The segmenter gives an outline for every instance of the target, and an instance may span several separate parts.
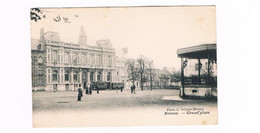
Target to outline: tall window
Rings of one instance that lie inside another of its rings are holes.
[[[77,63],[80,64],[80,58],[78,53],[77,56]]]
[[[60,62],[60,54],[58,52],[57,57],[57,62]]]
[[[58,72],[59,71],[55,70],[53,72],[52,79],[53,77],[53,81],[58,81]]]
[[[85,59],[85,63],[88,64],[88,55],[86,53]]]
[[[103,58],[101,54],[100,57],[100,65],[101,65],[105,64],[103,62]]]
[[[69,72],[67,70],[65,73],[65,81],[69,81]]]
[[[90,65],[93,65],[94,63],[94,55],[92,54],[91,53],[90,57],[89,61],[90,59]]]
[[[69,61],[68,62],[69,58],[69,53],[67,51],[65,54],[65,63],[68,63]]]
[[[38,59],[38,63],[43,63],[43,60],[41,56],[39,56]]]
[[[82,57],[82,64],[85,64],[85,54],[83,54]]]
[[[98,72],[97,77],[97,81],[101,81],[102,74],[100,73],[102,72]]]
[[[107,75],[107,81],[110,81],[111,79],[110,80],[111,76],[111,72],[108,72]]]
[[[108,56],[108,60],[107,58],[108,64],[107,62],[108,66],[112,66],[112,63],[111,56]]]
[[[74,81],[78,81],[78,73],[76,71],[73,76],[74,80]]]
[[[57,51],[53,51],[51,59],[53,62],[58,62],[57,57]]]
[[[90,75],[90,81],[94,81],[94,72],[91,72]]]
[[[84,71],[83,70],[82,76],[82,80],[83,82],[87,81],[87,73]]]
[[[96,58],[96,64],[99,65],[100,65],[100,55],[97,55]]]

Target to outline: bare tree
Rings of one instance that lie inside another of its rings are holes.
[[[137,66],[136,65],[136,61],[134,60],[128,60],[126,63],[127,68],[128,72],[129,79],[131,80],[134,85],[135,81],[136,79],[137,81],[138,76]]]
[[[146,70],[145,66],[146,68],[145,60],[144,56],[140,56],[138,60],[137,59],[138,65],[138,66],[140,77],[140,81],[141,89],[143,92],[143,84],[145,81],[145,68]]]
[[[148,63],[148,71],[150,84],[150,88],[152,91],[152,84],[154,75],[153,68],[153,60],[149,60]]]

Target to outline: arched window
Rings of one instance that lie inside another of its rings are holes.
[[[85,64],[85,54],[83,54],[82,57],[82,64]]]
[[[107,75],[107,81],[110,81],[111,79],[111,72],[108,72]]]
[[[100,72],[98,72],[97,77],[97,81],[101,81],[102,73]]]
[[[57,57],[58,59],[57,52],[55,49],[52,53],[52,55],[51,59],[53,62],[57,62],[58,61]]]
[[[38,63],[43,63],[43,60],[41,56],[39,56],[38,59]]]
[[[94,72],[91,72],[90,75],[90,81],[94,81]]]
[[[78,81],[78,73],[76,72],[75,71],[73,77],[74,81]]]
[[[65,54],[65,63],[69,63],[69,53],[67,51]]]
[[[65,73],[65,81],[69,81],[69,72],[67,70]]]
[[[52,77],[53,81],[58,81],[58,71],[56,70],[54,70],[52,74]]]
[[[87,74],[84,70],[82,74],[82,79],[83,81],[87,81]]]

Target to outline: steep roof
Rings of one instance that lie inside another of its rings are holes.
[[[55,32],[47,31],[49,32],[44,33],[44,39],[53,41],[60,42],[61,41],[59,35],[59,33]]]

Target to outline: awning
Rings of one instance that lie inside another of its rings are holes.
[[[190,47],[182,48],[177,50],[178,57],[194,59],[206,59],[208,58],[216,60],[216,44],[202,44],[204,45],[199,45]]]

